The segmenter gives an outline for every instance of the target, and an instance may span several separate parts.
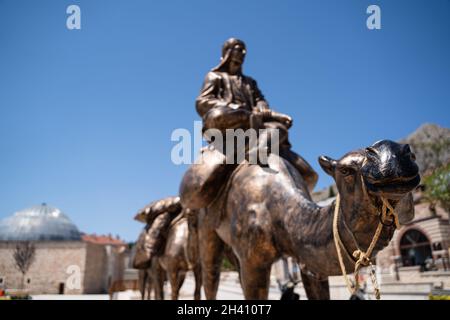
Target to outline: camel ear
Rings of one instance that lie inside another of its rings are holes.
[[[336,160],[330,158],[326,156],[320,156],[318,160],[319,160],[319,163],[323,170],[329,175],[333,177],[334,177],[334,173],[336,165]]]

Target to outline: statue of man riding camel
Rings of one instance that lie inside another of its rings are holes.
[[[246,54],[246,45],[240,40],[233,38],[226,41],[223,47],[221,63],[207,74],[199,96],[196,100],[196,108],[203,121],[203,134],[209,145],[201,150],[201,161],[191,165],[183,177],[178,196],[158,201],[143,209],[139,216],[147,225],[138,243],[135,264],[138,268],[148,267],[152,258],[165,243],[165,234],[177,217],[185,213],[197,218],[199,254],[206,299],[216,299],[220,276],[220,268],[225,246],[229,246],[237,259],[245,299],[267,299],[272,264],[282,256],[292,256],[299,264],[302,281],[308,299],[330,299],[328,276],[342,275],[351,294],[356,294],[359,286],[358,275],[362,267],[369,267],[376,298],[381,298],[374,267],[374,256],[388,245],[396,230],[414,219],[414,204],[412,192],[420,182],[419,170],[411,146],[381,139],[369,147],[349,152],[337,160],[324,156],[319,157],[319,163],[324,171],[334,179],[338,190],[336,200],[326,206],[321,206],[312,201],[310,194],[316,184],[318,175],[302,157],[292,151],[287,134],[293,122],[290,117],[272,110],[253,79],[241,73]],[[257,132],[256,144],[251,138],[235,145],[229,141],[229,131],[240,132]],[[235,161],[236,154],[245,156],[243,161]],[[252,161],[255,154],[263,154],[262,158]],[[354,273],[353,281],[347,276]]]
[[[217,142],[212,140],[208,134],[212,129],[222,133],[224,138],[227,130],[243,130],[254,129],[259,132],[257,143],[253,145],[237,146],[245,150],[233,150],[232,155],[243,151],[247,156],[253,152],[259,154],[270,153],[272,149],[276,149],[281,157],[287,160],[303,178],[310,192],[314,189],[318,179],[317,174],[306,160],[292,150],[288,137],[288,130],[292,124],[292,120],[289,116],[272,110],[254,79],[243,74],[242,67],[247,53],[246,44],[242,40],[231,38],[223,44],[221,62],[207,74],[199,95],[196,100],[196,110],[202,118],[204,136],[210,145],[201,150],[202,161],[191,166],[184,176],[180,186],[180,196],[179,200],[183,208],[196,209],[206,208],[218,195],[232,173],[240,163],[229,158],[227,151],[216,148]],[[169,220],[163,223],[147,226],[146,249],[146,259],[148,263],[162,245],[164,237],[160,236],[171,222]],[[267,163],[258,159],[257,165],[267,167]],[[226,141],[221,141],[221,145],[230,146]],[[276,135],[271,134],[274,130],[278,131]]]
[[[196,109],[203,121],[203,132],[210,145],[202,150],[202,162],[191,166],[183,177],[180,188],[180,194],[182,205],[194,209],[205,208],[210,204],[239,163],[228,158],[228,150],[219,150],[214,147],[217,141],[210,141],[208,134],[209,129],[221,132],[228,140],[227,130],[244,130],[253,129],[259,132],[257,144],[243,146],[247,155],[253,152],[260,154],[266,154],[276,147],[279,151],[279,155],[291,163],[304,179],[310,191],[312,191],[318,179],[318,175],[306,161],[299,155],[292,151],[288,138],[288,130],[292,124],[292,120],[289,116],[276,112],[270,108],[254,79],[243,74],[242,69],[246,54],[246,44],[241,40],[232,37],[223,44],[221,62],[207,74],[200,93],[196,100]],[[258,160],[256,165],[267,166],[267,162]],[[225,145],[225,149],[230,146],[230,140],[220,144]],[[272,133],[275,129],[277,133],[275,140]],[[243,152],[243,150],[232,150],[238,152]]]

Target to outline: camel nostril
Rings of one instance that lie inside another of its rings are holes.
[[[403,152],[404,154],[408,154],[411,153],[411,149],[409,144],[405,144],[403,147]]]
[[[413,161],[417,160],[415,155],[412,151],[409,144],[405,144],[402,149],[402,153],[407,157],[408,157]]]

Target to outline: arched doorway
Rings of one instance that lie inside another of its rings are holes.
[[[425,269],[427,259],[432,259],[432,251],[430,242],[427,237],[423,233],[416,229],[412,229],[405,232],[402,237],[400,241],[400,250],[402,258],[403,266],[422,266],[423,269]]]

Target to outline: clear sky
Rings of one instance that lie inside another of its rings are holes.
[[[177,194],[180,179],[187,167],[171,163],[170,152],[175,143],[170,140],[172,131],[177,128],[193,129],[193,120],[200,120],[195,111],[194,102],[206,72],[219,62],[222,43],[232,35],[246,41],[248,49],[244,72],[255,78],[272,107],[293,117],[295,126],[289,131],[293,149],[304,156],[320,174],[319,188],[327,186],[332,182],[318,166],[317,157],[323,154],[338,158],[350,150],[369,145],[379,139],[399,139],[408,135],[423,123],[430,122],[450,128],[450,0],[401,0],[293,1],[129,0],[44,1],[0,0],[0,219],[16,211],[45,201],[61,209],[85,232],[118,234],[128,240],[135,240],[142,225],[132,219],[136,211],[153,200]],[[368,30],[366,9],[372,3],[381,7],[382,30]],[[81,7],[81,30],[68,30],[66,9],[71,3]]]

